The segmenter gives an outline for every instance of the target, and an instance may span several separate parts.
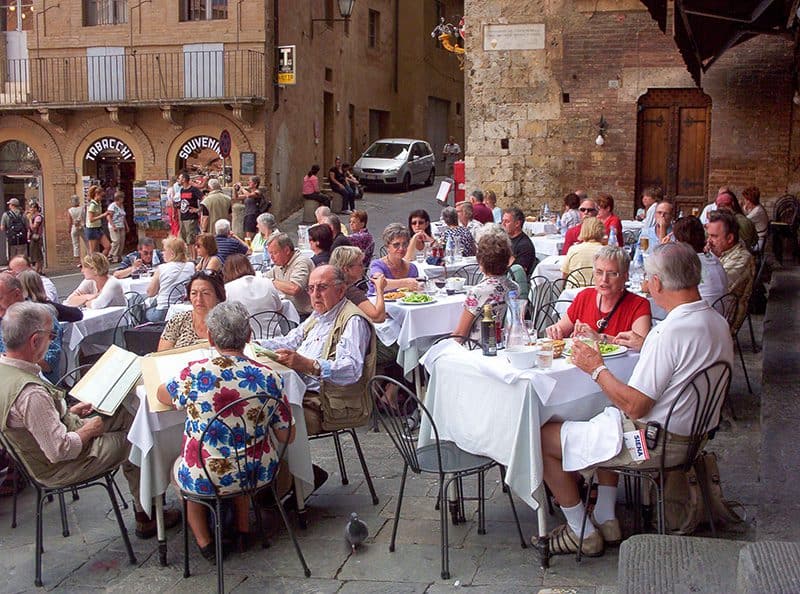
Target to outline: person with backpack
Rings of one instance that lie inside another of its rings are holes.
[[[247,189],[236,188],[238,194],[244,201],[244,231],[246,239],[252,239],[257,232],[257,220],[258,215],[268,211],[271,207],[271,202],[267,199],[264,191],[260,186],[260,177],[254,176],[250,178]]]
[[[0,231],[5,233],[8,246],[8,258],[10,259],[17,255],[27,255],[28,249],[28,226],[27,219],[20,207],[20,201],[16,198],[12,198],[7,201],[8,210],[2,216],[0,220]]]

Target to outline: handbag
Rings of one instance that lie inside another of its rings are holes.
[[[731,525],[745,522],[747,516],[741,503],[724,499],[722,491],[716,453],[702,451],[688,470],[676,469],[667,472],[664,478],[664,520],[666,531],[671,534],[682,535],[692,534],[700,524],[704,523],[708,520],[702,488],[707,495],[712,517],[715,524]],[[742,514],[736,512],[737,508],[742,510]]]

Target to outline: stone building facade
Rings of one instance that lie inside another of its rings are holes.
[[[0,92],[0,189],[3,205],[10,198],[39,198],[44,208],[48,269],[64,268],[72,262],[66,210],[72,194],[84,195],[86,177],[125,191],[129,222],[133,224],[132,188],[137,181],[168,179],[185,168],[193,174],[223,174],[226,165],[234,182],[259,174],[273,203],[273,213],[280,219],[300,207],[302,178],[312,163],[319,163],[325,172],[336,154],[353,161],[377,137],[404,136],[433,140],[453,134],[463,143],[463,75],[455,58],[438,48],[430,33],[440,16],[461,15],[463,1],[358,0],[348,23],[342,23],[334,0],[243,2],[220,0],[135,2],[131,0],[36,0],[33,6],[22,0],[10,0],[27,18],[17,18],[19,12],[0,9],[2,87]],[[277,86],[278,45],[295,45],[296,85]],[[219,140],[223,129],[231,134],[230,158],[222,161]]]
[[[545,203],[560,206],[563,195],[580,187],[592,194],[608,191],[616,200],[616,211],[625,219],[634,215],[641,189],[657,182],[686,210],[712,200],[721,184],[738,192],[750,185],[758,185],[767,206],[783,194],[798,189],[797,107],[792,100],[795,89],[792,41],[781,37],[761,35],[729,50],[703,75],[700,90],[696,87],[673,40],[669,18],[665,35],[639,0],[466,0],[467,44],[466,89],[467,185],[496,190],[501,205],[517,204],[530,212]],[[501,49],[511,42],[538,49]],[[525,25],[543,25],[543,38],[536,39],[537,30]],[[602,131],[603,145],[594,142]],[[607,127],[600,131],[601,116]]]

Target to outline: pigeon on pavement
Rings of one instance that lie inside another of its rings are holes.
[[[357,547],[361,545],[365,541],[369,534],[368,526],[358,518],[358,513],[352,513],[348,522],[345,528],[345,538],[352,548],[353,552],[355,552]]]

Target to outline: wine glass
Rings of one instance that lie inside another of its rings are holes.
[[[442,277],[438,277],[434,279],[434,282],[439,291],[440,294],[443,294],[444,289],[446,285],[446,279],[443,275]]]

